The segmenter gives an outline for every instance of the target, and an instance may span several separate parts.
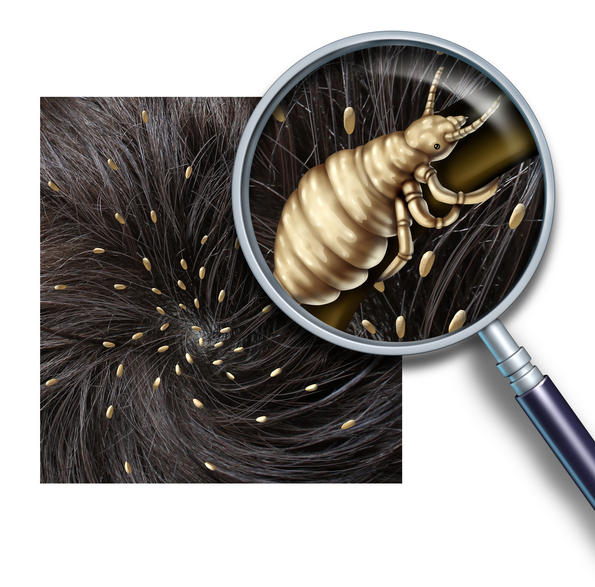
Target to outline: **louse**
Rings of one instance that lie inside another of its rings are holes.
[[[436,90],[444,68],[440,67],[434,77],[423,114],[406,129],[378,137],[359,147],[337,151],[329,156],[325,162],[308,170],[300,180],[298,186],[285,203],[277,229],[274,250],[274,275],[287,292],[300,304],[321,305],[335,301],[342,292],[358,287],[368,279],[368,270],[379,264],[385,256],[389,237],[398,236],[398,254],[376,281],[384,281],[394,275],[413,257],[412,218],[423,227],[440,229],[457,221],[462,205],[480,203],[490,198],[497,191],[499,177],[472,193],[454,192],[442,186],[431,163],[447,158],[460,140],[477,130],[497,110],[501,99],[500,95],[484,114],[471,124],[463,127],[467,120],[466,116],[442,116],[433,114]],[[423,197],[420,183],[425,183],[436,200],[453,206],[444,218],[436,218],[431,214]]]

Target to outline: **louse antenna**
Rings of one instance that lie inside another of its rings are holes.
[[[429,92],[427,102],[422,117],[428,116],[432,116],[434,113],[434,105],[437,86],[443,71],[445,67],[440,67],[436,73]]]
[[[446,141],[451,142],[455,142],[476,131],[480,126],[484,124],[487,120],[495,111],[499,107],[502,97],[500,95],[482,116],[471,124],[454,132],[445,134]]]

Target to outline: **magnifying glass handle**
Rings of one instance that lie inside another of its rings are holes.
[[[538,368],[531,364],[531,358],[525,349],[517,345],[500,321],[497,320],[479,332],[480,336],[497,361],[500,372],[511,381],[511,385],[517,394],[515,398],[595,510],[595,442],[589,433],[549,377],[542,375]]]
[[[545,376],[539,385],[515,398],[518,402],[591,504],[595,509],[595,442],[549,377]]]

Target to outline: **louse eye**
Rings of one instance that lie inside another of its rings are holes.
[[[435,149],[438,150],[440,149],[440,144],[436,143],[434,146]]]

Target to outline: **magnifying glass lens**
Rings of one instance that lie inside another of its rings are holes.
[[[518,283],[534,253],[541,232],[544,209],[544,180],[540,156],[533,134],[513,100],[497,82],[459,56],[429,48],[401,44],[367,48],[346,53],[315,68],[276,99],[256,142],[250,172],[249,197],[250,216],[259,255],[284,291],[285,301],[306,311],[326,325],[362,339],[395,343],[424,341],[450,334],[488,315]]]
[[[454,45],[438,46],[426,39],[392,39],[370,43],[335,44],[313,54],[289,70],[266,94],[247,130],[250,145],[239,156],[241,171],[240,224],[246,236],[247,259],[267,292],[282,309],[317,334],[349,347],[372,352],[403,354],[434,349],[474,333],[502,312],[521,291],[541,256],[549,231],[544,164],[549,165],[549,154],[530,109],[507,80],[482,60]]]

